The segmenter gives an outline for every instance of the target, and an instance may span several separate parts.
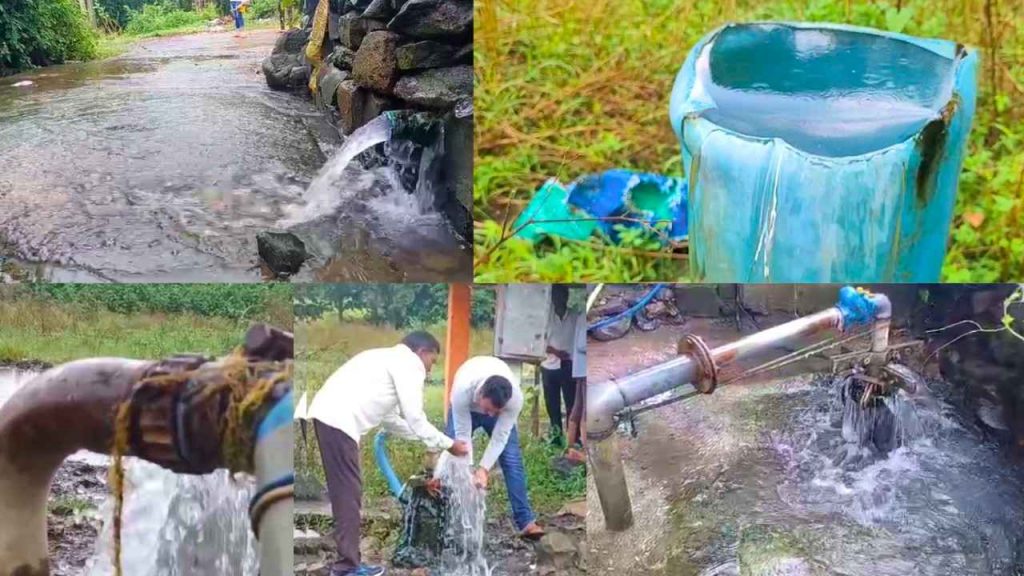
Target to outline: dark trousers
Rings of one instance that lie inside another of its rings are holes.
[[[548,413],[551,429],[551,434],[555,437],[561,438],[564,436],[563,429],[562,400],[564,399],[566,415],[572,412],[575,401],[575,383],[572,377],[572,362],[567,360],[562,360],[561,367],[555,370],[541,368],[541,373],[544,392],[545,406]]]
[[[361,486],[360,457],[358,443],[343,432],[314,419],[315,429],[321,456],[326,475],[328,492],[335,526],[333,537],[337,548],[338,558],[332,565],[332,573],[344,574],[357,568],[361,563],[360,552]]]

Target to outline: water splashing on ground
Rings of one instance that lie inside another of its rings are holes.
[[[391,135],[391,126],[388,117],[383,114],[353,132],[320,170],[309,186],[304,196],[307,204],[284,221],[285,226],[311,220],[325,214],[333,213],[342,203],[344,199],[352,194],[357,187],[352,185],[353,174],[346,175],[346,169],[359,154],[376,145],[386,142]]]
[[[254,481],[245,477],[232,478],[224,469],[204,476],[178,475],[150,463],[132,458],[126,461],[126,495],[123,519],[122,548],[123,574],[135,576],[255,576],[259,573],[256,540],[249,525],[248,504],[254,490]],[[97,543],[96,554],[87,566],[86,575],[91,576],[109,576],[113,574],[112,559],[113,541],[111,517],[113,506],[113,499],[109,497],[102,510],[105,522]]]
[[[442,457],[435,472],[435,477],[440,479],[448,494],[447,528],[441,562],[441,573],[447,576],[492,576],[492,570],[483,554],[484,532],[486,512],[486,492],[473,486],[470,460],[464,457]]]

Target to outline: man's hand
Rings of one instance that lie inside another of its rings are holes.
[[[488,483],[489,478],[487,470],[481,468],[477,468],[473,475],[473,483],[478,489],[485,490],[487,489]]]
[[[426,488],[429,494],[435,499],[440,497],[442,493],[442,485],[440,479],[432,478],[426,482]]]
[[[460,457],[469,454],[469,445],[466,441],[462,440],[454,440],[453,444],[448,450],[448,452],[455,456],[459,456]]]

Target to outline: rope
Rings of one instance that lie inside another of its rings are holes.
[[[255,417],[276,385],[292,377],[292,363],[286,363],[282,370],[280,364],[272,362],[250,362],[239,348],[223,361],[221,368],[223,380],[207,386],[197,397],[201,403],[226,391],[228,396],[221,427],[217,432],[224,467],[234,471],[253,470],[252,449],[255,439]],[[110,482],[115,502],[113,522],[114,532],[114,563],[115,576],[123,576],[121,557],[122,517],[124,501],[124,473],[123,456],[127,455],[131,429],[131,413],[132,403],[130,399],[118,405],[115,423],[116,428],[112,450],[113,465],[110,474]],[[145,378],[136,383],[136,388],[146,385],[170,388],[183,387],[202,371],[195,369]],[[261,372],[274,370],[272,377],[260,377]]]

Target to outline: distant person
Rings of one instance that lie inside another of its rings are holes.
[[[427,332],[411,332],[395,347],[368,350],[355,355],[330,376],[314,397],[309,410],[309,417],[313,420],[325,472],[335,528],[333,535],[339,558],[331,565],[330,576],[378,576],[385,573],[385,568],[361,564],[360,545],[361,476],[359,442],[363,435],[382,423],[389,432],[401,438],[420,440],[431,452],[446,450],[456,456],[467,455],[470,447],[464,440],[453,440],[430,424],[423,410],[424,382],[440,351],[440,343]]]
[[[574,405],[576,384],[573,378],[572,358],[576,347],[576,326],[578,314],[571,312],[568,307],[569,290],[567,285],[552,285],[551,298],[552,305],[549,318],[549,336],[547,344],[547,359],[541,363],[541,373],[546,407],[550,424],[550,443],[560,446],[564,445],[562,403],[564,399],[566,415],[570,414]]]
[[[489,472],[497,462],[501,465],[513,519],[521,536],[530,539],[539,539],[545,532],[536,522],[528,497],[526,474],[517,429],[517,421],[525,402],[518,380],[504,360],[489,356],[478,356],[468,360],[458,368],[453,381],[446,433],[451,437],[466,443],[470,451],[470,462],[472,462],[472,433],[480,427],[491,437],[473,474],[473,481],[478,488],[486,489],[489,481]]]
[[[248,7],[249,0],[230,0],[230,7],[234,22],[237,34],[234,36],[240,37],[245,25],[244,14]]]

